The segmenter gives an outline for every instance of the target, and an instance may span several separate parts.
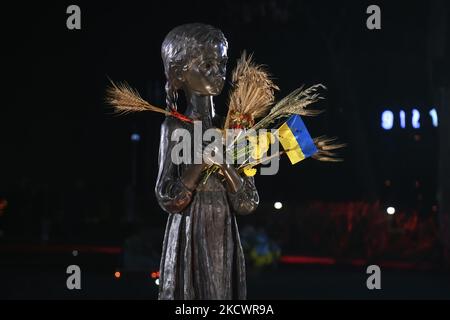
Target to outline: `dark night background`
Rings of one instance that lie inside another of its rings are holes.
[[[157,271],[163,231],[167,215],[159,208],[154,195],[161,115],[151,113],[114,117],[103,101],[109,77],[116,81],[126,81],[151,103],[164,106],[164,77],[160,46],[166,34],[175,26],[190,22],[209,23],[221,29],[229,41],[229,75],[243,49],[254,53],[255,61],[266,65],[280,87],[279,99],[303,84],[323,83],[327,86],[326,99],[317,106],[326,110],[321,116],[305,120],[311,134],[335,136],[349,145],[341,152],[343,163],[323,163],[308,159],[293,167],[283,157],[278,175],[255,177],[262,204],[255,214],[237,220],[252,244],[252,232],[259,232],[270,251],[281,253],[278,262],[261,266],[249,255],[249,298],[449,298],[450,192],[450,139],[449,26],[450,4],[445,1],[263,1],[232,1],[58,2],[4,5],[1,11],[3,96],[0,114],[0,298],[156,298],[156,287],[149,273]],[[387,266],[381,294],[366,290],[366,266],[373,263]],[[78,263],[86,276],[81,294],[65,290],[66,266]],[[366,9],[371,3],[381,6],[382,30],[366,29]],[[72,3],[81,7],[81,30],[68,30],[66,9]],[[384,110],[392,110],[396,118],[392,130],[381,128],[381,115]],[[228,86],[216,101],[217,113],[225,114]],[[421,129],[411,128],[411,109],[419,109]],[[437,111],[440,125],[434,127],[428,114],[434,107]],[[400,110],[406,111],[406,128],[400,128],[398,117]],[[396,207],[396,215],[388,216],[385,209],[390,206]],[[280,211],[273,209],[275,200],[284,203]],[[139,134],[140,141],[130,141],[131,134]],[[121,271],[121,279],[114,279],[115,271]]]

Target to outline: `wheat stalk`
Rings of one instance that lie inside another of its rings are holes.
[[[114,108],[114,112],[118,114],[126,114],[134,112],[151,111],[161,113],[167,115],[171,115],[171,112],[165,109],[151,105],[151,104],[144,100],[136,90],[132,88],[126,83],[119,83],[117,84],[111,81],[111,86],[107,88],[106,93],[106,102]]]
[[[239,126],[247,128],[253,125],[255,119],[260,118],[268,113],[274,101],[274,92],[279,89],[272,81],[268,73],[262,65],[255,64],[252,60],[252,55],[247,56],[245,50],[239,59],[235,69],[232,74],[232,90],[229,96],[229,106],[227,116],[225,122],[225,128],[231,128],[234,122],[238,122]],[[247,123],[240,123],[238,115],[247,121]]]
[[[297,114],[303,116],[317,116],[323,112],[323,110],[306,109],[310,105],[324,99],[319,93],[319,89],[327,89],[323,84],[317,84],[305,89],[303,86],[295,90],[281,100],[271,109],[270,113],[257,123],[253,128],[255,130],[268,127],[273,122],[281,118],[288,117],[294,114]]]
[[[336,153],[331,151],[345,147],[347,145],[344,143],[338,144],[334,143],[338,138],[329,138],[325,136],[321,136],[313,139],[314,143],[318,150],[312,157],[313,158],[320,161],[333,162],[340,162],[344,160],[340,158],[336,158]]]

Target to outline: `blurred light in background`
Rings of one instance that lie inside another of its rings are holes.
[[[431,111],[430,109],[429,115],[431,116],[433,125],[434,127],[438,127],[438,119],[437,112],[435,108],[434,107]]]
[[[416,129],[419,129],[420,127],[420,113],[417,109],[413,109],[412,112],[412,127]]]
[[[282,203],[280,202],[275,202],[274,204],[274,208],[278,210],[280,210],[282,207]]]
[[[386,130],[390,130],[393,128],[394,120],[394,116],[393,112],[389,110],[386,110],[382,112],[381,123],[382,128]]]
[[[386,211],[387,213],[387,214],[391,215],[395,214],[396,211],[394,207],[388,207]]]
[[[137,142],[140,141],[140,135],[137,133],[133,133],[131,136],[131,141]]]
[[[405,128],[406,126],[406,116],[405,111],[401,110],[399,116],[400,114],[400,126],[401,128]]]
[[[381,127],[385,130],[392,130],[397,123],[394,113],[390,110],[384,110],[381,115]],[[421,122],[420,124],[421,114],[418,109],[411,109],[411,124],[412,128],[417,129],[421,129]],[[438,116],[437,112],[435,108],[432,108],[428,113],[430,117],[426,122],[430,120],[433,127],[438,127]],[[399,124],[400,128],[405,129],[407,125],[406,122],[406,110],[399,110]]]
[[[4,213],[8,205],[8,201],[6,199],[2,198],[0,198],[0,215],[1,217]]]

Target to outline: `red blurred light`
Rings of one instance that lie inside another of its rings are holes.
[[[119,279],[121,277],[121,273],[118,271],[117,270],[114,274],[115,278]]]
[[[331,258],[319,257],[315,257],[295,256],[282,256],[281,259],[280,259],[282,263],[293,264],[316,264],[327,265],[331,265],[336,263],[335,259]]]
[[[8,201],[6,199],[0,198],[0,216],[2,216],[3,215],[5,210],[8,205]]]
[[[6,199],[0,198],[0,209],[5,209],[7,207],[8,203],[8,201]]]

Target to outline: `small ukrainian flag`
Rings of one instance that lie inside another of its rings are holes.
[[[292,115],[278,130],[278,134],[279,140],[286,152],[291,162],[291,164],[295,164],[306,158],[310,157],[318,151],[304,123],[299,115]]]

